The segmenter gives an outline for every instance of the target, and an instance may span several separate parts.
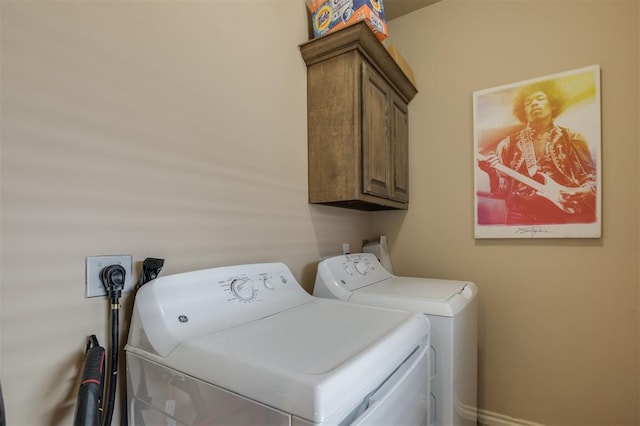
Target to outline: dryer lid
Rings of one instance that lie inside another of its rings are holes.
[[[207,382],[316,423],[320,423],[343,415],[382,383],[429,336],[430,324],[424,315],[391,309],[354,305],[338,300],[316,299],[311,302],[259,320],[183,342],[166,359],[158,358],[158,362]]]

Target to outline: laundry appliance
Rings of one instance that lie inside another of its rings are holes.
[[[430,425],[445,426],[477,425],[477,287],[473,282],[395,276],[383,267],[374,253],[367,252],[326,258],[319,262],[313,296],[339,299],[360,304],[423,312],[430,319],[432,355]]]
[[[315,298],[302,288],[286,265],[278,262],[220,267],[164,276],[149,282],[137,291],[126,350],[129,423],[135,426],[164,424],[181,425],[414,425],[427,424],[430,391],[428,381],[430,365],[430,323],[424,315],[396,309],[354,305],[343,301]]]

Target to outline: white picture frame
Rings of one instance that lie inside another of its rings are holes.
[[[475,238],[601,238],[602,195],[600,66],[594,65],[586,67],[473,92],[474,146],[474,202]],[[545,112],[551,111],[551,124],[542,125]]]

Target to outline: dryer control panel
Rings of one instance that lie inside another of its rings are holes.
[[[179,344],[184,341],[266,317],[314,300],[298,283],[287,266],[281,263],[264,263],[214,268],[165,276],[151,281],[140,288],[136,296],[131,326],[130,344],[165,357]]]

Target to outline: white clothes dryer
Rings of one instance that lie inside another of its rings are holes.
[[[439,426],[476,426],[477,419],[477,286],[471,282],[423,278],[414,278],[394,276],[383,267],[373,253],[361,253],[325,258],[319,264],[314,289],[314,296],[339,299],[360,304],[422,312],[429,318],[431,326],[431,345],[433,350],[431,380],[431,406],[429,424]]]
[[[167,424],[178,425],[275,425],[299,426],[320,425],[418,425],[427,423],[429,402],[430,326],[425,315],[395,309],[353,305],[343,301],[315,298],[303,290],[284,263],[264,263],[215,268],[160,277],[144,285],[137,292],[126,350],[129,423],[135,426]]]

